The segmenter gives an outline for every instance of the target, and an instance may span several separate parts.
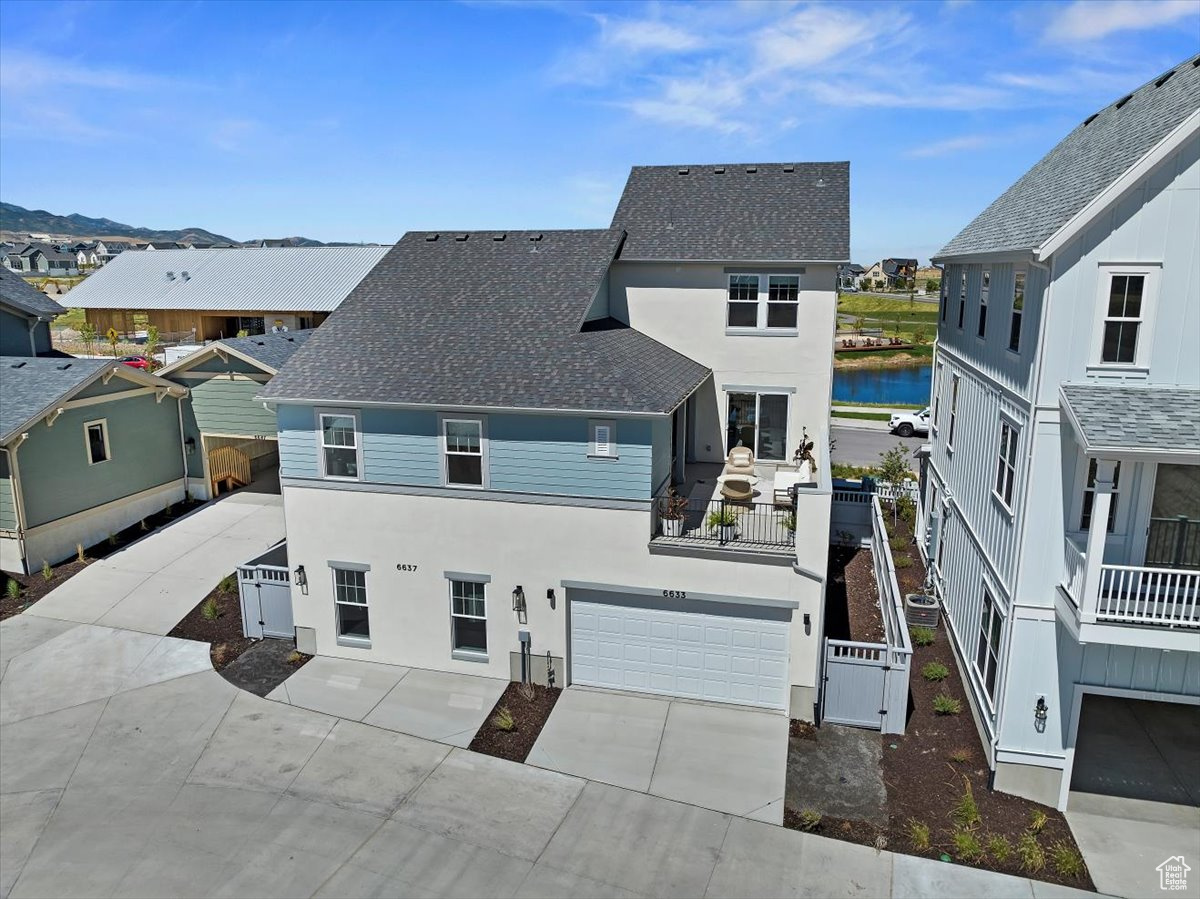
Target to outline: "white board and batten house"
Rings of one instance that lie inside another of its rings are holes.
[[[1084,793],[1200,806],[1200,351],[1200,59],[1189,59],[1087,118],[936,255],[944,270],[935,365],[931,446],[922,509],[928,558],[998,788],[1067,809]]]

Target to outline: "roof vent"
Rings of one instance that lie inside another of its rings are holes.
[[[460,233],[455,235],[455,240],[458,242],[464,242],[468,240],[469,236],[467,233]]]
[[[678,175],[688,175],[691,170],[685,167],[678,169]]]
[[[1133,95],[1131,94],[1124,97],[1115,104],[1115,109],[1120,109],[1127,104]]]
[[[533,242],[540,242],[543,238],[543,233],[538,233],[529,236],[529,240]]]
[[[718,166],[713,169],[714,174],[724,174],[727,169],[723,166]]]
[[[746,166],[746,173],[751,174],[757,173],[758,169],[757,166]]]
[[[438,240],[439,234],[435,233],[425,235],[425,240],[428,242],[433,242]]]
[[[1200,56],[1197,56],[1192,62],[1192,68],[1200,67]]]
[[[166,279],[169,281],[175,281],[175,276],[173,271],[166,271]]]
[[[27,364],[25,361],[21,361],[11,365],[11,368],[15,369],[19,369],[23,367]]]
[[[1094,113],[1084,120],[1083,124],[1085,127],[1090,124],[1098,117],[1099,113]]]
[[[506,233],[500,233],[493,235],[493,241],[500,242],[506,240]]]
[[[71,367],[72,363],[68,362],[56,366],[56,369],[62,371],[68,370]]]
[[[822,187],[826,186],[826,182],[823,177],[819,177],[815,183],[817,187]]]
[[[791,173],[795,171],[795,167],[794,164],[783,164],[783,171],[786,173]]]
[[[1167,82],[1174,74],[1174,69],[1167,72],[1154,82],[1154,85],[1157,89]]]
[[[181,276],[182,280],[186,281],[190,280],[190,274],[186,271],[182,271]]]

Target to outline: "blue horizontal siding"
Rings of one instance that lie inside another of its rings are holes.
[[[277,419],[280,471],[281,477],[315,478],[320,476],[317,454],[317,437],[315,431],[315,413],[311,407],[279,404],[276,413]]]
[[[438,422],[436,413],[428,411],[366,409],[361,412],[364,474],[367,481],[376,483],[436,486],[440,483],[437,430]]]

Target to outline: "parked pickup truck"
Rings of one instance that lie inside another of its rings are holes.
[[[917,433],[925,435],[929,434],[929,424],[930,408],[927,407],[919,412],[902,412],[893,414],[889,420],[889,431],[903,437],[910,437]]]

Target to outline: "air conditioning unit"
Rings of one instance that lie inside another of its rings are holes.
[[[937,628],[940,618],[940,604],[935,597],[923,594],[907,594],[905,600],[905,617],[908,625],[922,627]]]

